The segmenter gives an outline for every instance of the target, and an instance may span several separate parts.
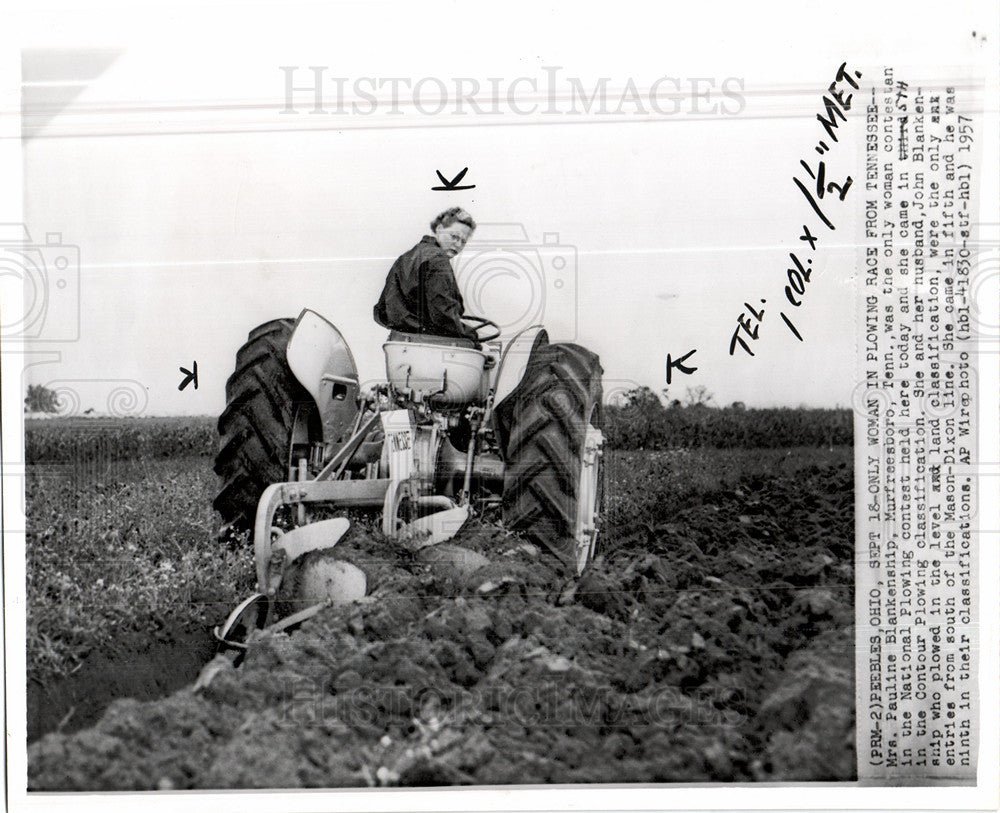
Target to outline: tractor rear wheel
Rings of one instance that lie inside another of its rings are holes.
[[[267,485],[288,480],[289,454],[296,409],[312,405],[311,396],[299,383],[290,369],[286,357],[286,348],[295,324],[295,319],[278,319],[263,324],[251,331],[247,341],[237,353],[235,370],[226,383],[227,406],[218,420],[218,430],[221,436],[220,450],[215,459],[214,470],[223,479],[223,486],[213,504],[228,525],[234,528],[252,527],[259,498]]]
[[[506,437],[503,507],[504,522],[513,530],[521,531],[556,554],[567,567],[580,574],[595,554],[598,515],[603,494],[603,469],[600,458],[601,428],[602,369],[597,355],[575,344],[559,343],[536,348],[518,388],[496,409]]]

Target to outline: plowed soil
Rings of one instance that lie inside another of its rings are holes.
[[[668,476],[670,453],[621,455],[612,464],[603,554],[577,582],[560,574],[547,554],[486,518],[469,523],[451,543],[486,555],[490,563],[469,573],[445,555],[430,563],[387,541],[368,522],[358,521],[334,553],[365,571],[369,592],[364,601],[327,609],[291,633],[260,633],[239,668],[218,657],[208,667],[213,676],[204,688],[186,687],[158,700],[121,699],[112,703],[95,726],[72,733],[49,733],[29,747],[29,788],[40,790],[259,788],[626,782],[844,780],[854,779],[853,594],[853,487],[849,448],[816,464],[730,478],[695,493],[678,492]]]

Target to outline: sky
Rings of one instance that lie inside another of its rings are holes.
[[[456,204],[469,209],[481,226],[455,265],[470,311],[495,318],[510,333],[534,320],[545,323],[553,341],[576,341],[601,355],[608,396],[639,386],[666,389],[667,359],[687,358],[690,376],[674,370],[669,396],[683,398],[686,388],[705,385],[719,405],[739,401],[751,406],[847,406],[855,388],[859,192],[829,209],[836,232],[821,225],[791,180],[821,135],[822,94],[845,58],[865,72],[892,54],[904,61],[944,41],[957,61],[978,59],[961,15],[885,35],[876,9],[864,7],[880,37],[867,37],[848,7],[826,18],[821,32],[791,4],[774,7],[786,24],[762,28],[751,8],[681,20],[643,5],[622,5],[599,16],[562,14],[514,4],[491,18],[474,20],[452,4],[417,7],[347,4],[332,18],[311,4],[284,11],[264,5],[207,7],[197,28],[184,23],[191,11],[183,4],[150,9],[117,8],[98,50],[82,50],[74,11],[49,16],[45,36],[28,37],[25,55],[24,221],[50,267],[61,243],[70,262],[65,288],[49,288],[22,381],[58,389],[76,409],[158,415],[219,413],[237,349],[255,324],[313,308],[339,327],[352,347],[362,381],[384,377],[381,345],[386,335],[370,315],[392,260],[420,239],[437,211]],[[821,249],[801,307],[785,310],[803,337],[799,342],[779,319],[789,259],[805,222],[821,239]],[[843,128],[846,137],[825,157],[831,175],[860,175],[863,124],[857,106]],[[729,343],[747,306],[764,311],[752,357]],[[479,109],[489,110],[490,88],[499,93],[495,114],[455,108],[456,82],[480,86]],[[336,108],[339,79],[346,114],[316,113],[310,66],[322,68],[323,109]],[[599,89],[606,76],[607,112],[586,111],[573,83],[588,95]],[[431,191],[467,166],[464,191]],[[177,388],[196,361],[200,387]],[[388,93],[397,78],[397,106]]]

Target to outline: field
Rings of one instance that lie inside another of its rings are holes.
[[[491,564],[473,573],[419,560],[380,536],[373,518],[358,517],[336,554],[366,570],[370,591],[364,602],[325,611],[292,634],[264,634],[238,669],[222,664],[208,688],[194,692],[190,685],[214,655],[208,630],[252,589],[252,554],[214,542],[212,460],[196,439],[211,423],[60,427],[28,428],[36,457],[28,479],[28,604],[29,788],[38,789],[121,789],[618,782],[839,780],[854,779],[853,600],[853,493],[850,445],[767,449],[618,450],[609,452],[602,556],[575,587],[553,571],[546,556],[486,516],[471,522],[453,542],[486,554]],[[187,455],[170,457],[156,426],[165,426]],[[119,460],[113,436],[120,431],[130,460]],[[76,454],[56,454],[49,432]],[[85,465],[69,461],[85,447],[92,450]]]

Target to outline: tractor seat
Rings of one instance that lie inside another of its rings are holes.
[[[409,342],[421,344],[431,344],[478,349],[479,345],[472,340],[462,337],[442,336],[427,334],[413,333],[391,330],[388,338],[389,342]]]
[[[484,374],[490,357],[473,342],[464,338],[433,336],[392,331],[383,347],[385,355],[387,377],[391,385],[399,391],[411,391],[436,404],[447,406],[460,406],[484,400],[486,396],[487,382]]]

